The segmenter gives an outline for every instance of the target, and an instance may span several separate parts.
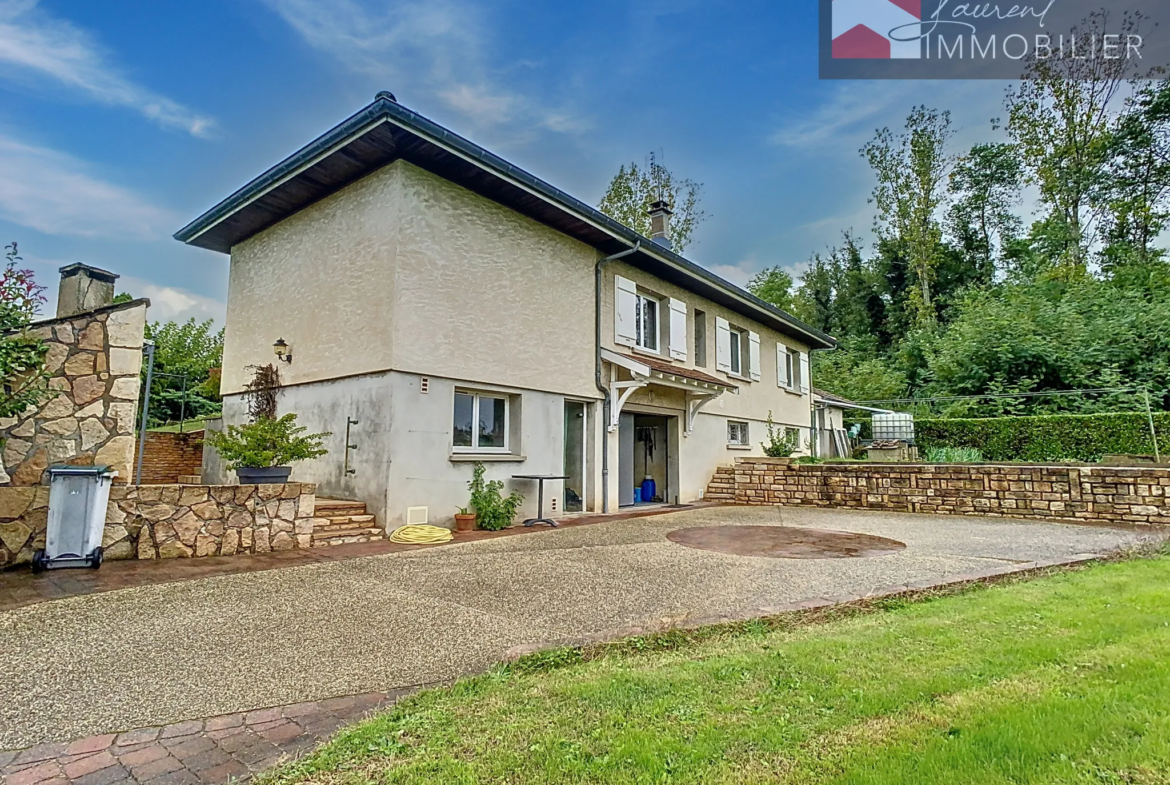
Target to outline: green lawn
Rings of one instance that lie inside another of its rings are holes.
[[[1103,564],[1079,571],[917,602],[891,603],[879,612],[840,614],[822,623],[752,623],[730,630],[635,639],[587,657],[571,650],[548,654],[406,700],[389,712],[343,733],[308,759],[266,777],[278,782],[493,783],[906,783],[1094,783],[1170,784],[1170,557]]]

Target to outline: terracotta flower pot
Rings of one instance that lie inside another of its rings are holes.
[[[475,529],[477,516],[474,514],[455,514],[456,530],[459,531],[471,531]]]

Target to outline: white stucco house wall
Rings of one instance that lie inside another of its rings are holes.
[[[373,103],[240,189],[176,234],[179,241],[231,255],[222,385],[225,424],[246,420],[241,394],[251,366],[274,362],[274,343],[283,338],[293,361],[279,363],[283,385],[278,406],[314,431],[331,431],[328,456],[294,466],[293,481],[318,483],[320,494],[363,501],[388,530],[406,523],[408,508],[425,508],[429,523],[450,526],[456,506],[465,506],[473,462],[527,495],[523,516],[536,512],[536,483],[511,478],[517,474],[566,474],[570,479],[545,484],[545,512],[612,511],[630,505],[647,475],[655,480],[654,501],[687,503],[700,498],[716,467],[742,455],[760,454],[769,411],[777,425],[800,429],[807,450],[813,425],[808,352],[834,347],[834,340],[669,250],[668,212],[658,211],[654,239],[638,233],[380,93]]]

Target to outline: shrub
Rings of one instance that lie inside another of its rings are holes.
[[[800,435],[798,429],[790,428],[779,429],[773,421],[773,413],[769,410],[766,424],[768,441],[761,444],[766,456],[776,458],[782,458],[791,457],[793,453],[800,449]]]
[[[484,481],[485,468],[482,463],[476,462],[473,468],[473,478],[468,484],[470,495],[470,507],[474,508],[477,518],[477,524],[483,529],[495,531],[506,528],[513,521],[524,498],[519,492],[514,491],[506,498],[500,494],[505,484],[500,480]]]
[[[918,419],[915,423],[917,445],[925,453],[937,447],[967,447],[979,450],[985,460],[1030,462],[1067,461],[1096,462],[1105,454],[1129,454],[1154,455],[1154,445],[1145,413],[1115,413],[1107,414],[1033,416],[978,419]],[[1153,414],[1160,452],[1165,455],[1170,445],[1170,411]]]
[[[281,466],[325,455],[328,451],[322,447],[323,438],[332,435],[328,432],[305,435],[306,427],[296,425],[296,415],[290,413],[276,419],[263,418],[242,426],[229,426],[226,432],[207,432],[205,442],[213,447],[226,462],[229,469],[234,470],[241,468],[263,468]]]
[[[982,452],[976,448],[964,447],[933,447],[924,450],[923,459],[929,463],[977,463],[983,460]]]

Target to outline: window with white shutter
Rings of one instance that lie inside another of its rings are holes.
[[[729,323],[724,319],[716,316],[716,365],[718,371],[731,372],[731,332]]]
[[[791,385],[790,362],[791,362],[787,347],[783,344],[778,342],[776,348],[777,378],[777,385],[783,388],[787,388]]]
[[[809,358],[808,354],[804,352],[799,352],[800,370],[800,391],[806,394],[809,392],[811,384],[810,367]]]
[[[687,327],[687,307],[685,303],[670,297],[669,302],[670,319],[669,324],[669,349],[671,358],[684,361],[687,359],[687,346],[688,342]]]
[[[761,378],[760,363],[760,337],[757,333],[748,331],[748,375],[754,381],[759,381]]]
[[[633,281],[620,276],[615,276],[615,343],[620,345],[635,346],[637,339],[637,287]]]

